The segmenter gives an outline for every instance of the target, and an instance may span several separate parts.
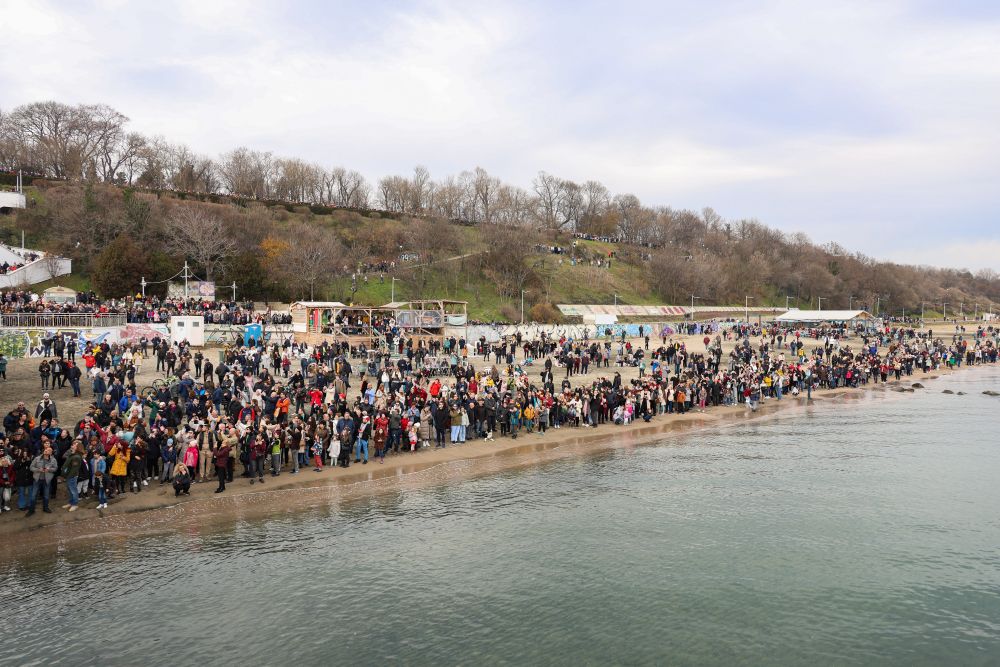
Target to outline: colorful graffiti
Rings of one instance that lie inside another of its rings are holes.
[[[67,345],[72,340],[76,342],[78,351],[82,352],[88,344],[96,345],[106,342],[117,342],[117,338],[109,329],[5,329],[0,332],[0,349],[8,358],[29,357],[41,357],[45,356],[46,347],[45,342],[49,341],[49,354],[52,355],[52,343],[60,336]]]
[[[169,338],[169,326],[165,324],[135,323],[121,328],[119,332],[119,339],[133,342],[137,342],[144,336],[151,341],[154,337]]]
[[[26,332],[21,330],[5,330],[0,333],[0,352],[9,358],[22,358],[27,356],[28,346],[28,337]]]

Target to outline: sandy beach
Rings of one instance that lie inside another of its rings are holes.
[[[782,400],[766,400],[754,414],[744,404],[661,416],[648,423],[638,421],[626,426],[605,425],[596,429],[567,427],[541,434],[524,434],[519,439],[476,440],[443,449],[429,449],[386,457],[385,463],[353,464],[349,469],[327,468],[318,473],[306,468],[298,475],[268,476],[264,485],[253,485],[237,476],[224,494],[214,494],[215,481],[192,485],[190,497],[175,498],[172,487],[154,481],[139,494],[128,493],[103,510],[96,510],[93,498],[81,502],[81,511],[72,514],[57,508],[53,514],[39,514],[26,520],[20,512],[5,514],[0,522],[0,553],[10,556],[34,549],[57,548],[87,540],[127,539],[132,535],[177,530],[206,530],[244,519],[274,516],[327,503],[480,476],[613,449],[634,447],[656,442],[700,428],[715,427],[728,421],[760,419],[809,408],[805,396],[787,396]],[[914,383],[926,383],[958,371],[942,370],[858,389],[815,390],[813,402],[848,401],[880,396],[883,400],[903,398]],[[40,393],[34,371],[37,359],[13,360],[8,370],[9,381],[0,387],[1,404],[12,406],[19,398],[31,402]],[[90,400],[70,399],[68,389],[49,391],[58,403],[63,424],[71,424],[82,415]],[[575,385],[609,373],[608,368],[574,377]],[[148,362],[136,384],[145,385],[155,377]],[[619,368],[625,381],[637,376],[638,368]],[[689,346],[702,344],[695,337],[686,339]],[[534,366],[531,374],[541,373],[541,366]]]

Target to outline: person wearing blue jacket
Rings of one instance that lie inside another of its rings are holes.
[[[173,438],[168,438],[165,446],[161,448],[160,454],[163,462],[163,467],[160,480],[160,485],[162,485],[171,477],[177,458],[177,454]]]
[[[139,400],[130,388],[119,400],[118,403],[119,414],[123,415],[128,411],[132,404]]]

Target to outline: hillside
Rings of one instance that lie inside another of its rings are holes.
[[[664,213],[655,219],[662,244],[640,244],[576,239],[567,232],[498,224],[460,224],[428,216],[250,201],[246,199],[121,188],[109,185],[38,181],[28,189],[29,209],[0,219],[0,240],[18,243],[23,228],[28,245],[62,253],[74,259],[74,276],[62,282],[78,289],[92,288],[109,297],[138,291],[140,278],[156,283],[174,275],[187,258],[200,278],[214,278],[219,286],[237,282],[239,297],[258,300],[331,299],[376,304],[390,301],[394,275],[396,299],[441,298],[468,300],[471,318],[479,320],[519,320],[522,288],[527,319],[553,318],[549,303],[687,304],[694,293],[700,305],[743,305],[745,295],[756,305],[792,305],[814,308],[822,296],[824,308],[879,307],[895,315],[919,313],[922,302],[928,316],[940,312],[947,301],[949,311],[983,312],[1000,302],[1000,282],[994,274],[912,267],[879,262],[836,247],[820,248],[801,235],[788,236],[752,221],[730,222],[686,211]],[[164,292],[165,283],[150,285],[149,292]],[[550,246],[559,246],[566,252],[553,255]],[[389,272],[378,264],[397,263]]]

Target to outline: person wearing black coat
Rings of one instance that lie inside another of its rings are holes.
[[[435,448],[446,448],[445,437],[449,424],[450,416],[449,411],[443,400],[439,400],[431,405],[433,423],[435,430]]]

